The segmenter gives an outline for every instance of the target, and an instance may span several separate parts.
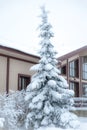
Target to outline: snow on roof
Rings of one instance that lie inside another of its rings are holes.
[[[80,48],[73,51],[62,56],[58,57],[58,60],[62,60],[62,61],[71,57],[83,51],[87,51],[87,46],[84,46]]]
[[[28,52],[25,51],[27,50],[23,51],[19,49],[14,47],[14,48],[6,45],[2,45],[0,42],[0,49],[2,49],[15,52],[16,53],[18,53],[26,55],[37,58],[39,59],[40,57],[36,55],[28,53]]]

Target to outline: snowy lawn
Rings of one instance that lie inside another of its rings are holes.
[[[83,117],[79,118],[80,123],[80,127],[77,129],[71,129],[67,128],[69,129],[64,129],[51,127],[46,128],[42,127],[44,128],[40,128],[37,130],[87,130],[87,118],[81,118]]]
[[[86,118],[80,117],[82,118],[79,118],[80,123],[80,127],[77,129],[69,129],[71,128],[65,129],[52,127],[45,127],[37,129],[39,130],[87,130],[87,116]],[[3,127],[2,123],[5,121],[1,118],[0,121],[0,128],[4,128]],[[19,130],[19,129],[18,128],[18,130]],[[21,128],[21,130],[22,130],[22,129]],[[30,130],[31,130],[31,129],[30,128]]]

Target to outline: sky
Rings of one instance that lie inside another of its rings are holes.
[[[41,13],[40,7],[44,5],[45,5],[46,9],[47,10],[51,13],[48,14],[48,19],[52,26],[53,27],[52,30],[54,33],[54,38],[52,39],[52,43],[58,53],[58,56],[60,56],[79,48],[83,46],[87,45],[87,0],[0,0],[0,44],[3,45],[12,47],[29,53],[36,54],[40,48],[39,41],[40,43],[39,34],[39,30],[37,29],[39,25],[41,22],[41,20],[39,16]]]

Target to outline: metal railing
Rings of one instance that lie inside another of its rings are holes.
[[[77,97],[75,98],[74,99],[74,107],[78,108],[81,107],[79,108],[83,107],[81,108],[87,108],[87,98],[85,97]]]

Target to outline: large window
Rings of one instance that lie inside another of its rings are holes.
[[[69,66],[70,68],[70,76],[73,77],[79,77],[79,63],[78,58],[77,60],[70,62]]]
[[[74,96],[76,97],[79,97],[79,83],[74,82],[70,82],[70,90],[71,88],[74,92]]]
[[[87,84],[85,83],[82,84],[83,92],[83,96],[86,97],[87,97]]]
[[[82,75],[83,77],[82,78],[86,80],[87,80],[87,56],[86,56],[82,58]]]
[[[21,74],[18,74],[18,90],[26,89],[27,86],[30,82],[30,76]]]

